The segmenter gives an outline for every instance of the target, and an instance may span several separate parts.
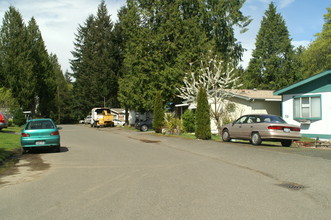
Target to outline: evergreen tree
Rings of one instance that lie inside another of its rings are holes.
[[[21,15],[14,7],[9,7],[9,11],[5,12],[0,34],[0,46],[1,62],[3,77],[1,80],[6,88],[10,88],[13,96],[24,110],[30,110],[35,113],[36,103],[36,78],[33,71],[33,64],[31,61],[31,48],[29,44],[28,32]]]
[[[56,90],[56,76],[54,70],[51,65],[50,58],[47,52],[45,44],[42,38],[41,33],[35,19],[33,17],[29,22],[27,27],[29,48],[31,48],[30,59],[32,66],[33,76],[36,82],[35,87],[35,96],[39,99],[33,100],[38,102],[33,104],[38,106],[37,110],[39,115],[43,117],[50,117],[56,110],[55,100]]]
[[[139,1],[130,0],[124,13],[119,18],[125,38],[125,54],[124,65],[125,73],[120,81],[120,96],[121,103],[133,109],[141,111],[148,111],[152,110],[153,102],[153,97],[156,91],[163,90],[163,96],[166,102],[174,101],[176,98],[174,90],[182,83],[178,79],[183,78],[183,70],[187,65],[187,63],[195,62],[201,54],[211,48],[207,41],[206,35],[199,26],[198,17],[184,17],[184,12],[180,9],[180,1],[153,1],[148,4],[144,1]]]
[[[316,40],[312,42],[309,46],[305,52],[304,50],[302,57],[304,66],[302,70],[304,74],[304,78],[306,78],[324,71],[330,69],[331,69],[331,12],[331,7],[327,8],[327,12],[324,16],[325,24],[324,22],[323,28],[321,33],[316,34]]]
[[[114,27],[109,14],[104,0],[102,0],[99,6],[95,19],[91,33],[92,35],[90,40],[96,42],[93,48],[96,55],[94,55],[92,67],[98,79],[99,87],[99,97],[103,100],[102,98],[104,97],[108,106],[119,107],[117,99],[118,83],[118,72],[119,68],[116,62],[116,51],[114,43],[114,35],[113,31]]]
[[[252,54],[252,58],[244,75],[244,83],[246,88],[271,89],[280,89],[289,85],[290,85],[298,80],[296,74],[294,74],[293,61],[294,52],[291,44],[291,40],[289,37],[289,33],[284,20],[280,14],[276,12],[275,4],[271,2],[261,22],[261,26],[256,38],[255,48]]]
[[[157,92],[155,96],[154,103],[153,120],[153,127],[156,133],[160,133],[162,132],[162,128],[164,124],[164,114],[163,103],[162,99],[161,92]]]
[[[134,0],[127,0],[127,6],[120,8],[118,15],[119,21],[116,25],[119,31],[117,33],[121,34],[117,37],[122,39],[121,48],[124,54],[123,61],[128,64],[123,63],[122,70],[123,68],[123,76],[119,80],[119,93],[118,98],[122,106],[123,106],[127,109],[138,110],[143,110],[144,97],[142,97],[143,87],[144,81],[146,77],[143,77],[141,73],[143,71],[138,71],[137,67],[139,64],[138,59],[139,59],[137,50],[144,51],[137,45],[144,45],[144,42],[140,42],[147,38],[137,38],[143,34],[139,34],[141,33],[143,28],[140,24],[140,17],[138,13],[138,8]],[[130,61],[135,59],[138,61]]]
[[[72,105],[73,109],[73,118],[79,119],[85,116],[93,107],[102,104],[96,100],[94,94],[98,94],[98,86],[96,78],[94,75],[90,74],[89,65],[90,53],[90,49],[91,45],[86,38],[90,35],[89,30],[93,27],[94,18],[91,14],[85,22],[83,26],[79,25],[78,32],[76,36],[74,45],[76,49],[71,53],[75,59],[71,60],[71,68],[73,72],[71,75],[75,80],[73,84],[73,97],[74,97]]]
[[[203,86],[201,86],[198,93],[197,100],[196,119],[195,132],[195,136],[199,139],[208,140],[206,139],[211,139],[211,135],[210,112],[210,107],[208,101],[206,90]]]
[[[119,82],[119,98],[122,104],[132,109],[143,111],[148,111],[152,110],[153,102],[153,96],[157,90],[163,90],[163,97],[166,102],[177,102],[176,89],[182,85],[182,81],[187,64],[192,63],[191,68],[199,68],[199,62],[204,54],[211,50],[228,60],[233,59],[237,61],[240,59],[243,51],[241,45],[235,40],[233,28],[237,25],[243,32],[250,21],[249,18],[243,16],[240,9],[244,1],[232,1],[228,0],[224,1],[203,1],[195,0],[191,1],[175,0],[170,1],[150,0],[128,0],[126,7],[121,9],[119,15],[119,22],[122,28],[122,33],[125,39],[123,48],[124,54],[124,73]]]
[[[86,113],[96,106],[104,106],[104,99],[107,106],[118,107],[117,97],[119,66],[117,61],[118,51],[114,44],[115,38],[113,32],[113,23],[112,23],[106,7],[105,1],[101,1],[96,16],[90,15],[83,26],[79,26],[75,41],[75,48],[72,53],[74,58],[71,62],[73,73],[72,75],[75,79],[73,91],[75,99],[74,110],[75,108],[75,116],[77,119],[86,116]]]
[[[60,64],[58,63],[58,59],[56,55],[52,54],[50,56],[50,60],[52,68],[52,70],[55,74],[56,76],[56,84],[55,103],[55,107],[53,111],[52,117],[55,121],[56,119],[56,123],[68,123],[73,122],[71,114],[72,110],[71,106],[72,100],[72,91],[71,86],[72,86],[70,82],[66,81],[65,77],[62,72]]]
[[[181,117],[183,121],[183,125],[185,129],[186,132],[194,132],[195,130],[195,115],[193,111],[191,110],[186,110],[182,115]]]
[[[213,41],[215,46],[214,50],[219,57],[227,63],[230,62],[235,62],[236,65],[241,60],[244,50],[241,44],[235,37],[234,30],[234,26],[242,33],[247,32],[247,27],[251,21],[250,17],[246,16],[240,11],[242,7],[246,0],[231,0],[213,1],[208,0],[204,1],[195,1],[200,3],[200,7],[202,7],[202,11],[200,13],[202,16],[202,23],[200,22],[205,31],[209,38],[209,39]],[[184,1],[188,6],[192,5],[188,2]]]

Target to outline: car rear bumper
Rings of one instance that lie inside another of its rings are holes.
[[[60,137],[58,136],[51,136],[49,137],[40,139],[27,137],[21,139],[21,145],[23,148],[40,147],[47,147],[60,146]]]
[[[267,131],[263,132],[260,132],[261,139],[264,140],[300,140],[301,138],[301,134],[298,132],[290,132],[276,131]]]
[[[8,126],[8,124],[4,123],[0,123],[0,128],[7,128]]]

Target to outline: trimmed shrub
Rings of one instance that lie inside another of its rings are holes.
[[[202,139],[204,140],[211,139],[210,115],[210,107],[208,101],[206,90],[205,88],[201,86],[198,93],[197,98],[196,121],[195,119],[196,123],[195,135],[198,139]]]
[[[25,124],[26,122],[25,116],[22,110],[18,108],[18,110],[17,108],[14,112],[13,123],[18,126],[21,126]]]
[[[191,110],[186,110],[182,115],[183,125],[186,132],[190,132],[191,133],[195,131],[195,115],[193,111]]]
[[[153,127],[156,133],[160,133],[162,132],[162,128],[164,124],[164,114],[163,103],[161,95],[161,92],[157,92],[155,98],[154,103],[153,120],[152,125],[153,123]]]

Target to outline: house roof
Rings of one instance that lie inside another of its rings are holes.
[[[118,114],[125,113],[125,109],[119,108],[111,108],[111,112],[112,111]]]
[[[321,73],[315,75],[303,80],[289,86],[285,88],[278,90],[274,92],[274,95],[281,95],[290,91],[296,89],[314,81],[321,79],[323,77],[327,76],[331,76],[331,70],[328,70]]]
[[[247,89],[238,89],[236,90],[231,90],[231,94],[235,97],[241,99],[248,100],[246,101],[252,100],[256,100],[273,101],[277,101],[281,102],[282,98],[281,96],[275,95],[274,94],[274,90],[265,90]],[[175,105],[176,107],[189,106],[191,105],[186,103],[185,103],[183,104],[179,104]]]
[[[232,93],[233,93],[235,97],[247,100],[253,100],[255,99],[269,101],[281,101],[281,96],[275,95],[274,94],[274,90],[265,90],[247,89],[236,89],[238,90],[233,90]]]

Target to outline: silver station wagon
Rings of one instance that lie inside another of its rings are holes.
[[[222,126],[222,139],[226,142],[231,141],[231,139],[236,139],[249,140],[254,145],[260,145],[264,141],[270,141],[281,142],[282,146],[290,147],[293,141],[294,140],[298,140],[301,138],[300,127],[296,125],[287,124],[286,121],[279,116],[266,114],[254,114],[250,115],[246,115],[242,116],[238,119],[232,123]]]

